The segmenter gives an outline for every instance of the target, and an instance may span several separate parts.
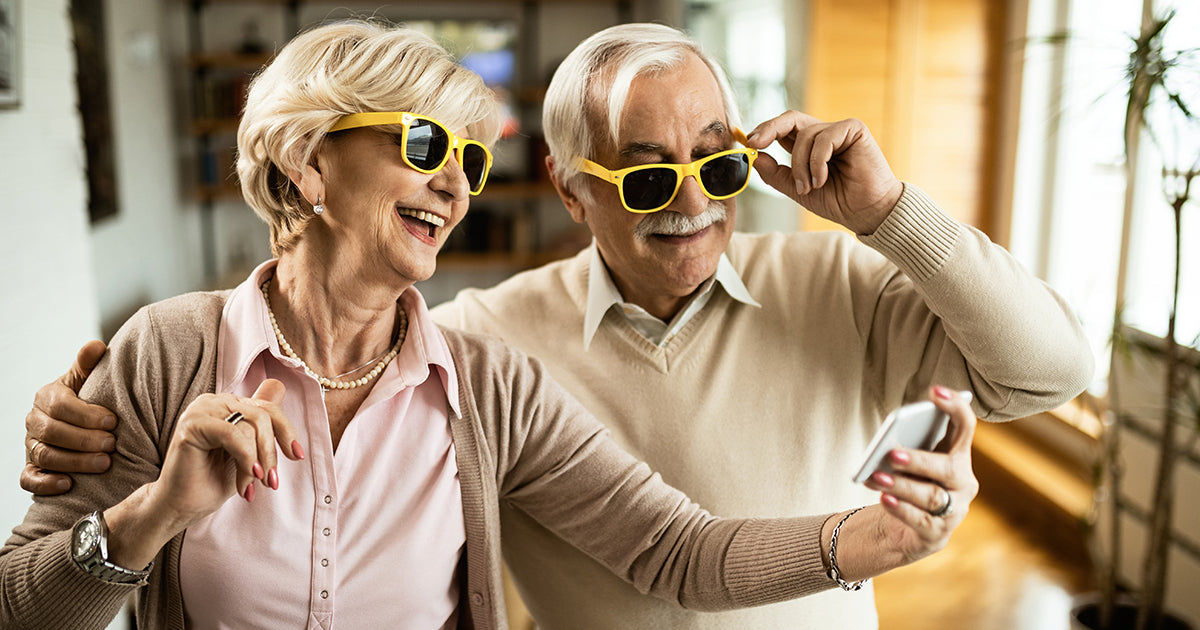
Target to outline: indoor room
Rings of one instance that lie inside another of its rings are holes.
[[[1044,389],[1038,366],[1067,362],[1062,334],[1037,348],[1005,348],[1007,336],[965,340],[947,323],[936,280],[895,261],[918,255],[804,206],[819,194],[799,177],[787,195],[761,176],[764,163],[789,165],[791,138],[734,153],[751,156],[748,183],[737,194],[734,246],[720,257],[749,287],[711,270],[666,315],[631,305],[626,276],[577,274],[584,290],[561,298],[588,311],[579,358],[542,356],[551,375],[603,422],[598,406],[572,388],[597,389],[617,370],[644,375],[643,388],[677,367],[670,356],[654,355],[702,325],[715,304],[782,314],[769,333],[791,348],[789,338],[827,334],[788,326],[787,308],[775,309],[741,266],[749,241],[774,244],[812,236],[889,267],[931,323],[930,339],[875,339],[860,351],[886,372],[909,368],[926,380],[848,383],[846,398],[912,402],[929,398],[929,375],[955,374],[957,388],[975,392],[973,440],[953,460],[978,482],[977,495],[922,476],[918,486],[946,496],[942,509],[913,508],[946,547],[882,568],[865,591],[845,593],[831,580],[810,597],[867,610],[886,629],[952,628],[1058,630],[1103,627],[1102,615],[1166,619],[1162,628],[1200,628],[1200,3],[1185,0],[441,0],[436,3],[320,0],[0,0],[0,186],[7,229],[0,230],[0,262],[11,279],[0,314],[0,379],[10,385],[0,406],[0,521],[7,531],[39,504],[18,484],[32,449],[43,445],[25,436],[27,415],[40,431],[34,396],[93,338],[107,343],[141,308],[187,292],[231,290],[262,270],[273,254],[272,229],[248,204],[238,177],[238,130],[255,77],[292,39],[322,24],[363,17],[405,26],[442,46],[496,96],[497,138],[480,189],[436,250],[436,275],[416,279],[415,294],[431,309],[470,299],[462,321],[524,349],[515,331],[510,337],[473,321],[498,309],[484,290],[575,260],[581,267],[610,262],[590,195],[568,197],[549,170],[545,103],[559,102],[552,78],[579,43],[603,29],[633,22],[675,27],[694,40],[725,74],[745,133],[787,111],[867,130],[829,149],[829,179],[850,176],[841,161],[875,150],[896,185],[897,206],[930,204],[950,238],[945,265],[968,255],[997,268],[969,281],[968,289],[998,302],[994,318],[1032,340],[1047,325],[1043,297],[1054,304],[1094,367],[1066,397]],[[842,458],[834,450],[804,469],[820,477],[781,479],[793,470],[770,463],[797,456],[784,441],[757,447],[761,456],[737,464],[721,443],[750,444],[748,423],[697,422],[694,435],[611,427],[616,442],[722,517],[799,517],[785,509],[723,501],[682,479],[744,475],[724,486],[758,498],[758,487],[794,487],[798,504],[833,513],[812,540],[824,539],[827,571],[831,530],[853,530],[857,506],[896,499],[852,482],[858,457]],[[751,350],[716,352],[726,368],[708,366],[686,385],[698,410],[739,397],[765,405],[746,415],[782,416],[822,385],[838,388],[837,372]],[[616,627],[616,621],[573,624],[522,574],[547,573],[515,548],[504,547],[503,601],[488,604],[513,628]],[[587,365],[596,322],[654,320],[659,337],[638,338],[661,365]],[[587,170],[629,225],[701,194],[720,205],[699,168],[678,171],[675,195],[657,209],[638,209],[627,198],[619,166]],[[796,435],[816,452],[821,438],[859,454],[893,404],[871,409],[871,423],[834,420]],[[887,311],[889,291],[849,298],[862,320],[909,313]],[[431,175],[465,160],[467,129],[432,120],[456,142]],[[837,294],[789,295],[795,309],[837,316]],[[712,379],[747,369],[772,373],[725,395]],[[1002,353],[1031,367],[1006,374],[1003,388],[990,373],[990,358]],[[857,361],[857,347],[829,340],[819,354],[830,363]],[[751,627],[769,616],[656,627]],[[263,283],[276,353],[290,353]],[[109,628],[134,628],[132,596]],[[750,146],[756,136],[697,153],[688,160]],[[595,315],[592,300],[599,282],[616,296]],[[797,277],[832,273],[835,264],[787,269]],[[1013,396],[1026,398],[1034,413],[1003,414]],[[302,203],[314,222],[324,210],[320,195]],[[410,325],[366,381],[385,371]],[[500,483],[518,505],[529,486]],[[570,378],[555,373],[560,364],[583,366]],[[867,567],[888,553],[866,547]],[[507,533],[509,498],[497,510]]]

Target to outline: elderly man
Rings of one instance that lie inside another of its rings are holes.
[[[875,475],[865,488],[850,483],[853,466],[887,411],[925,395],[932,383],[973,391],[976,414],[987,420],[1011,419],[1054,407],[1080,392],[1092,374],[1092,357],[1067,304],[978,231],[953,220],[919,189],[896,178],[861,121],[823,122],[789,111],[754,128],[740,149],[736,107],[722,70],[686,36],[665,26],[634,24],[609,28],[584,41],[558,68],[547,94],[544,113],[551,177],[571,217],[591,228],[595,243],[578,255],[513,277],[492,289],[465,291],[433,312],[444,325],[495,335],[545,361],[554,376],[608,426],[619,442],[708,509],[727,516],[791,516],[832,513],[821,535],[829,537],[838,523],[858,541],[902,535],[894,523],[934,520],[947,507],[963,511],[975,493],[971,487],[926,490],[904,476]],[[872,627],[877,624],[871,588],[847,593],[849,583],[803,599],[735,612],[707,613],[683,610],[639,593],[517,509],[502,507],[505,558],[529,607],[541,628],[717,628]],[[762,179],[809,210],[843,225],[858,237],[842,233],[735,234],[736,194],[745,187],[751,163]],[[67,381],[44,388],[29,419],[30,443],[99,445],[102,411],[73,401]],[[61,470],[90,469],[87,458],[46,446],[34,449],[36,464]],[[59,479],[29,466],[22,485],[46,493]],[[793,156],[789,165],[755,152],[777,142]],[[82,431],[48,419],[51,415],[94,428]],[[99,344],[80,354],[83,368],[93,363]],[[897,567],[912,558],[879,559],[880,564]],[[844,553],[872,553],[869,545],[859,544]],[[875,503],[851,518],[850,508]]]

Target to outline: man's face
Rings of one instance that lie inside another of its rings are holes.
[[[718,202],[708,199],[692,176],[685,179],[671,205],[651,215],[630,213],[622,206],[617,187],[596,177],[584,176],[584,185],[589,186],[594,202],[575,215],[587,223],[598,244],[599,250],[624,298],[638,304],[660,318],[670,318],[697,287],[714,274],[733,231],[736,208],[733,198]],[[592,160],[611,170],[658,162],[685,164],[732,147],[734,142],[726,117],[721,91],[710,69],[698,58],[690,54],[687,61],[677,68],[664,73],[642,75],[633,81],[621,120],[617,144],[603,143]]]

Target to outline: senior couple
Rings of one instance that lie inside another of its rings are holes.
[[[252,83],[238,136],[238,170],[245,199],[270,226],[274,258],[233,291],[184,295],[140,310],[108,345],[88,344],[65,377],[41,389],[29,417],[24,487],[40,495],[1,553],[0,626],[102,628],[136,590],[139,627],[496,627],[505,625],[500,553],[541,628],[708,628],[875,627],[869,578],[943,548],[978,491],[969,456],[975,416],[1002,421],[1054,407],[1079,392],[1091,376],[1092,357],[1067,304],[979,231],[953,220],[920,190],[895,178],[866,127],[854,120],[827,123],[790,111],[742,133],[733,96],[721,68],[681,32],[646,23],[612,27],[585,40],[559,67],[547,93],[543,118],[552,180],[572,218],[590,227],[594,244],[576,255],[428,310],[412,283],[431,277],[439,247],[486,183],[499,112],[483,84],[424,37],[386,24],[354,22],[317,27],[293,39]],[[950,414],[951,434],[938,452],[897,449],[888,456],[895,473],[875,473],[863,487],[850,483],[851,469],[887,411],[925,397]],[[736,200],[753,170],[773,188],[854,233],[736,234]],[[758,152],[776,142],[793,155],[789,165]]]

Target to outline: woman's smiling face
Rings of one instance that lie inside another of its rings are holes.
[[[377,128],[361,128],[341,132],[329,137],[318,154],[317,167],[324,181],[325,197],[322,202],[328,210],[321,218],[331,232],[338,259],[360,265],[363,273],[391,272],[412,283],[430,278],[436,267],[436,256],[452,229],[462,220],[468,208],[469,193],[467,180],[453,153],[442,169],[432,174],[421,173],[408,166],[403,159],[399,134],[388,133]]]

